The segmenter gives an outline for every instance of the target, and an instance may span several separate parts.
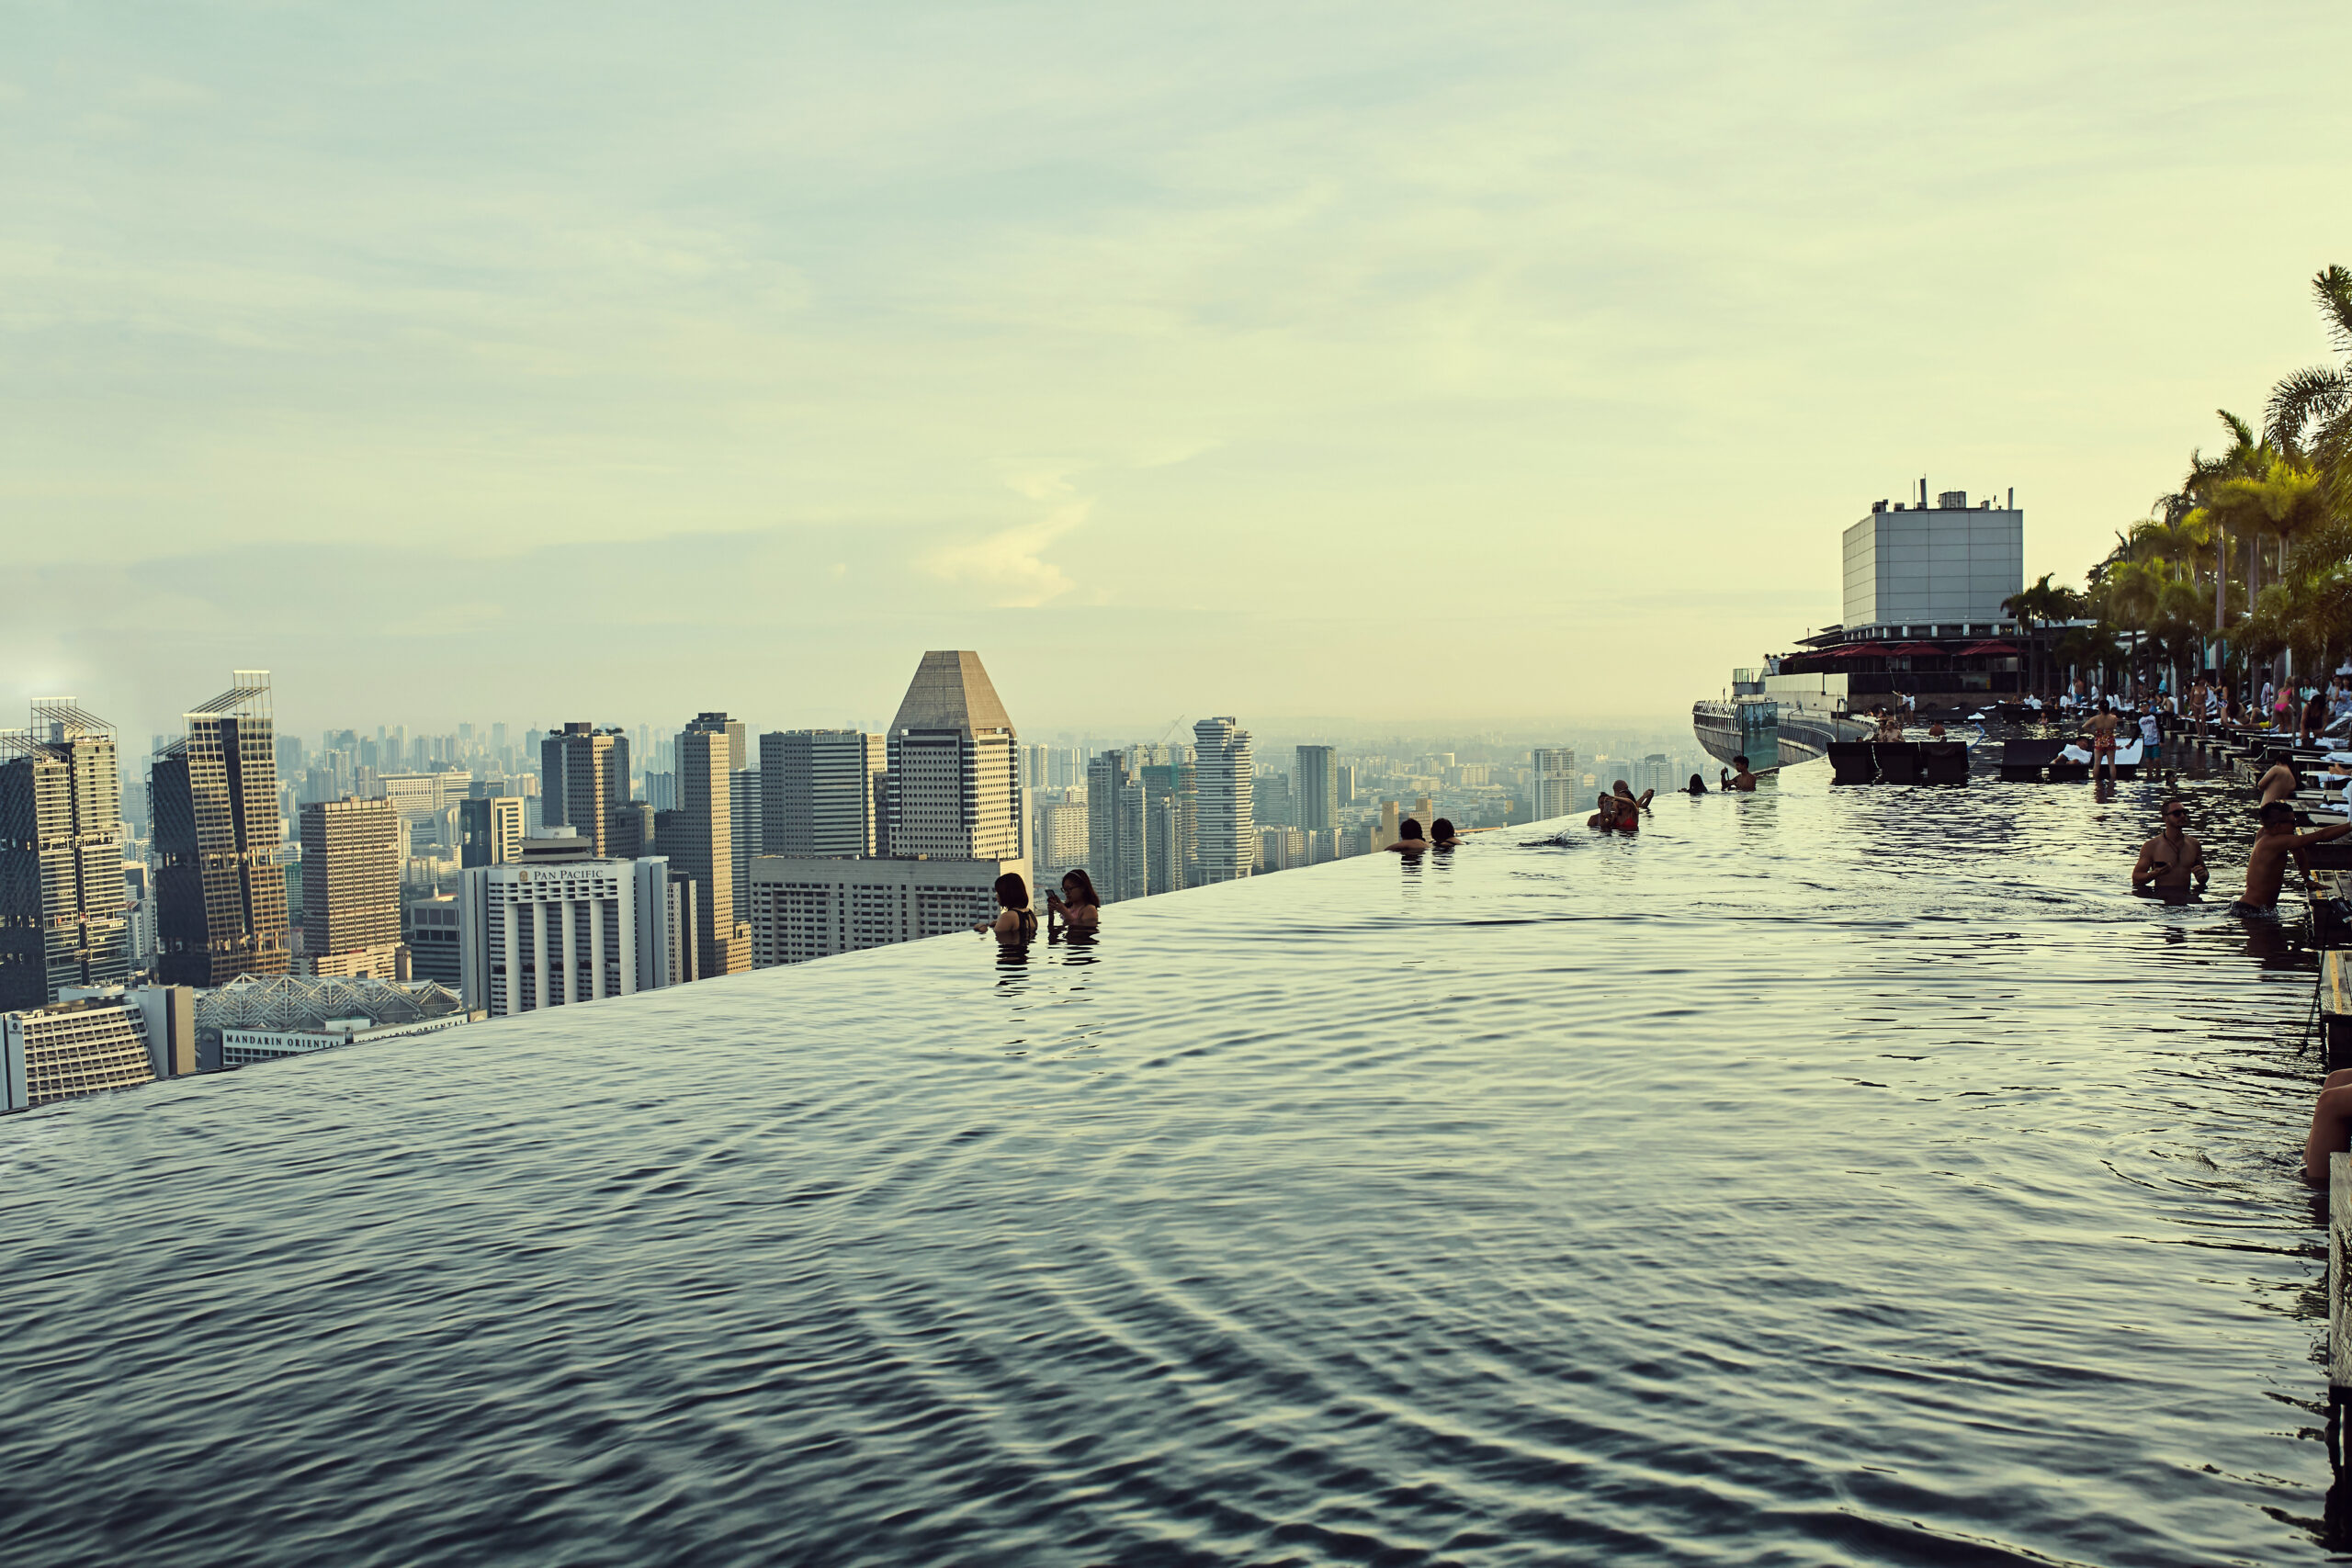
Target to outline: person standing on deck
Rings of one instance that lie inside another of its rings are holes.
[[[2161,832],[2144,842],[2131,876],[2134,890],[2151,887],[2161,890],[2187,890],[2192,884],[2200,890],[2206,886],[2210,874],[2199,841],[2185,832],[2189,814],[2185,802],[2177,797],[2165,801],[2163,809],[2165,825]]]
[[[2257,781],[2258,808],[2266,808],[2277,802],[2284,801],[2301,787],[2300,779],[2293,768],[2285,763],[2276,763],[2267,770]]]
[[[2277,919],[2277,904],[2282,889],[2290,856],[2310,847],[2352,834],[2352,823],[2341,823],[2301,835],[2295,831],[2293,807],[2283,801],[2275,801],[2261,807],[2261,830],[2249,852],[2245,888],[2241,899],[2232,905],[2229,913],[2244,918]]]

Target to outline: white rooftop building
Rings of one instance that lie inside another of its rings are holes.
[[[671,878],[667,857],[649,856],[629,860],[582,858],[468,868],[459,898],[461,988],[465,1008],[498,1017],[622,996],[666,986],[672,981]]]
[[[1848,528],[1843,536],[1843,627],[1845,637],[1881,636],[1901,638],[1990,637],[2013,621],[2001,604],[2023,588],[2022,513],[2013,506],[1997,509],[1989,499],[1971,507],[1965,491],[1944,491],[1928,507],[1924,479],[1917,506],[1876,502],[1870,514]]]

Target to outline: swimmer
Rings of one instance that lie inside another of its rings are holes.
[[[1724,790],[1751,793],[1756,790],[1758,775],[1751,770],[1748,759],[1744,753],[1732,758],[1733,768],[1737,769],[1736,773],[1723,769],[1720,787]]]
[[[1012,945],[1026,942],[1037,933],[1037,921],[1031,906],[1029,891],[1025,882],[1018,874],[1007,873],[997,878],[992,889],[1000,909],[992,920],[975,924],[972,928],[976,932],[994,932],[1001,943]]]
[[[2277,919],[2277,904],[2282,889],[2290,853],[2352,833],[2352,823],[2336,824],[2305,834],[2295,832],[2293,807],[2283,801],[2273,801],[2260,808],[2261,829],[2249,851],[2245,888],[2241,899],[2231,906],[2230,913],[2245,919]]]
[[[1057,918],[1073,931],[1099,929],[1100,901],[1088,872],[1081,868],[1074,868],[1062,875],[1059,894],[1048,892],[1049,919]]]
[[[2256,786],[2259,797],[2258,807],[2267,807],[2295,794],[2301,786],[2298,774],[2292,767],[2285,763],[2275,763],[2261,775]]]
[[[1709,791],[1701,774],[1694,773],[1690,778],[1684,793],[1694,796],[1706,795]]]
[[[1638,809],[1646,810],[1655,793],[1655,789],[1645,790],[1638,798],[1633,795],[1628,784],[1620,779],[1613,785],[1614,797],[1621,803],[1629,803]]]
[[[1385,846],[1385,851],[1410,856],[1417,855],[1430,847],[1421,826],[1417,818],[1406,818],[1400,825],[1398,840]]]
[[[1597,810],[1587,821],[1587,827],[1606,831],[1614,831],[1618,818],[1618,805],[1614,795],[1605,793],[1597,796]]]
[[[2201,890],[2210,875],[2199,841],[2185,832],[2189,814],[2186,803],[2176,797],[2165,802],[2163,808],[2164,829],[2143,844],[2131,876],[2133,888],[2187,889],[2193,884]]]
[[[1940,741],[1946,739],[1946,730],[1944,725],[1939,720],[1931,724],[1929,730],[1929,739],[1933,741]]]
[[[1453,825],[1449,818],[1438,818],[1432,823],[1430,832],[1432,846],[1439,849],[1451,849],[1458,846],[1461,840]]]

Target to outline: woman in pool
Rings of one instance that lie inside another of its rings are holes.
[[[1408,855],[1417,855],[1430,847],[1420,824],[1416,818],[1406,818],[1400,825],[1398,840],[1384,847],[1385,851]]]
[[[1438,818],[1433,821],[1430,831],[1432,847],[1440,849],[1450,849],[1457,846],[1461,840],[1453,825],[1449,818]]]
[[[976,923],[972,929],[977,932],[993,932],[1001,943],[1010,946],[1024,942],[1035,937],[1037,931],[1037,921],[1033,910],[1027,884],[1018,874],[1006,873],[996,880],[992,890],[1000,909],[992,921]]]
[[[1049,919],[1057,917],[1071,931],[1091,931],[1098,929],[1100,917],[1099,897],[1091,884],[1090,874],[1082,868],[1073,868],[1062,876],[1060,893],[1048,893]]]
[[[1694,796],[1705,795],[1709,792],[1701,774],[1694,773],[1690,778],[1684,793]]]

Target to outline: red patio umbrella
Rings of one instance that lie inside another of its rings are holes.
[[[1993,655],[2018,655],[2021,650],[2011,645],[1995,641],[1975,643],[1959,651],[1962,656]]]

